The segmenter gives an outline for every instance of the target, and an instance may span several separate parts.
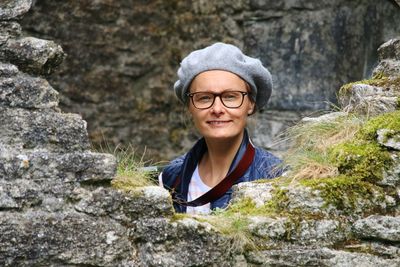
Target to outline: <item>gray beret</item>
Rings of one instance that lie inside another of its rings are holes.
[[[260,60],[244,55],[240,49],[233,45],[222,43],[217,43],[202,49],[191,52],[188,56],[183,59],[178,70],[178,79],[174,85],[174,89],[177,96],[182,102],[186,103],[187,99],[186,93],[193,79],[199,74],[205,71],[212,70],[223,70],[231,72],[237,75],[247,82],[251,86],[252,97],[255,102],[258,109],[263,108],[267,103],[270,97],[272,89],[272,80],[269,72],[262,64]]]

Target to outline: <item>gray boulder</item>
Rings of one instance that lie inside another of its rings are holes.
[[[30,8],[32,3],[32,0],[5,0],[0,3],[0,20],[6,20],[13,19],[22,15],[29,11]]]

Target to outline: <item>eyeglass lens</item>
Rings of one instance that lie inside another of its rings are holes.
[[[203,109],[210,108],[213,104],[215,101],[215,96],[219,96],[221,101],[223,105],[229,108],[237,108],[241,106],[243,102],[244,97],[247,93],[239,91],[227,91],[220,94],[216,94],[208,92],[199,92],[191,94],[193,104],[196,108]]]

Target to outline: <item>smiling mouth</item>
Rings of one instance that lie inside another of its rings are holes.
[[[214,125],[224,125],[232,121],[216,121],[212,120],[214,121],[207,121],[207,124]]]

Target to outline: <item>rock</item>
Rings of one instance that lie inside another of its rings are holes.
[[[288,235],[288,229],[289,220],[286,218],[277,218],[277,219],[266,217],[251,217],[250,219],[249,230],[255,235],[259,237],[265,238],[267,240],[271,239],[274,240],[284,240]]]
[[[0,20],[0,46],[1,46],[7,42],[10,38],[15,38],[20,36],[22,31],[21,27],[18,23],[14,22],[5,22]]]
[[[382,180],[377,183],[380,185],[386,186],[390,186],[394,187],[400,184],[400,155],[397,153],[391,153],[391,157],[393,161],[393,166],[384,171]]]
[[[400,259],[387,259],[371,255],[359,253],[355,253],[329,249],[327,248],[315,248],[309,249],[297,248],[289,248],[291,249],[273,250],[262,251],[258,253],[250,253],[248,262],[264,266],[316,266],[339,267],[353,267],[364,266],[362,267],[386,266],[395,267],[400,263]]]
[[[386,129],[379,129],[377,132],[377,139],[380,144],[393,149],[400,150],[400,130],[398,131]]]
[[[93,192],[81,189],[75,190],[74,197],[75,201],[79,200],[75,206],[75,210],[95,216],[102,216],[109,215],[113,218],[124,222],[124,224],[131,224],[136,220],[154,219],[155,218],[172,216],[173,212],[172,202],[168,191],[158,186],[149,187],[139,188],[134,191],[126,193],[109,188],[99,188],[93,191]]]
[[[46,80],[40,78],[36,78],[23,74],[19,74],[11,77],[0,77],[0,106],[30,108],[54,108],[58,106],[58,92],[53,89]],[[2,72],[6,74],[7,69],[4,67]],[[8,68],[10,74],[11,68]],[[6,76],[12,76],[10,75],[3,75]]]
[[[350,228],[346,223],[342,223],[339,221],[327,219],[316,220],[312,220],[299,218],[300,221],[296,222],[292,222],[290,229],[288,233],[288,240],[295,243],[305,245],[307,244],[312,245],[317,243],[321,245],[327,246],[331,246],[343,242],[349,238],[350,234]]]
[[[397,75],[400,71],[400,61],[396,60],[387,59],[380,61],[380,62],[376,68],[374,69],[373,74],[374,75],[382,74],[386,76],[393,76]]]
[[[395,111],[398,107],[398,97],[400,97],[400,93],[395,88],[385,87],[381,87],[373,86],[366,84],[354,84],[344,93],[340,97],[340,101],[343,108],[346,112],[356,112],[361,114],[365,114],[376,115],[387,112]]]
[[[244,182],[235,185],[231,188],[233,189],[232,196],[232,203],[248,198],[254,201],[255,205],[259,207],[263,205],[272,199],[273,195],[272,193],[274,188],[272,184],[267,182],[263,183]]]
[[[365,239],[376,239],[389,242],[400,242],[400,218],[398,215],[397,217],[376,215],[373,215],[366,218],[356,221],[354,225],[354,231],[358,237]]]
[[[394,267],[399,266],[400,262],[399,258],[395,259],[387,259],[383,257],[380,257],[373,255],[362,253],[354,253],[342,251],[333,251],[334,257],[330,259],[322,262],[328,266],[346,267],[359,266],[372,267],[381,266]]]
[[[338,119],[342,117],[345,117],[349,114],[345,112],[332,112],[316,117],[304,117],[300,120],[303,122],[308,123],[326,123],[333,122]]]
[[[12,182],[8,181],[0,180],[0,210],[21,209],[25,207],[30,207],[40,205],[43,200],[43,196],[41,193],[41,187],[36,182],[21,179],[17,179]]]
[[[1,2],[0,5],[0,20],[6,20],[13,19],[22,15],[29,11],[30,8],[32,3],[32,0],[6,0]]]
[[[105,219],[92,217],[74,212],[67,213],[50,213],[35,211],[30,211],[22,214],[18,214],[2,211],[0,218],[0,230],[2,233],[0,240],[2,247],[0,262],[1,266],[20,266],[39,265],[56,266],[61,264],[65,266],[83,265],[98,266],[137,266],[133,263],[132,254],[134,249],[129,241],[126,228],[116,222],[111,223]]]
[[[285,194],[288,199],[286,203],[282,203],[284,208],[292,211],[301,210],[310,213],[331,212],[332,207],[327,204],[324,199],[320,196],[320,192],[317,190],[313,190],[312,188],[300,186],[290,186],[282,190],[287,190]]]
[[[138,244],[143,266],[194,266],[198,265],[207,266],[230,266],[229,258],[229,253],[235,253],[234,249],[230,246],[230,240],[214,231],[212,227],[207,223],[202,223],[190,218],[169,222],[161,220],[140,220],[135,228],[134,233]],[[188,245],[187,240],[190,240],[191,245]],[[156,241],[165,241],[160,243]]]
[[[109,181],[115,176],[116,168],[116,161],[115,157],[109,154],[94,153],[89,151],[68,153],[51,153],[44,151],[17,151],[9,152],[14,148],[10,147],[0,148],[0,179],[10,180],[19,179],[36,180],[40,181],[57,179],[67,183],[75,182],[98,183]]]
[[[380,60],[389,59],[396,60],[400,61],[400,39],[391,39],[383,44],[378,48],[378,52],[379,58]]]
[[[381,74],[388,76],[397,76],[400,72],[400,39],[396,38],[397,39],[392,39],[383,44],[378,48],[379,62],[378,66],[376,66],[373,72],[374,75]]]
[[[89,143],[86,130],[86,122],[82,120],[79,115],[71,114],[65,114],[52,111],[41,112],[37,111],[30,111],[22,109],[13,109],[0,107],[0,121],[2,121],[2,126],[4,130],[0,132],[0,142],[12,144],[15,148],[34,149],[48,149],[54,152],[63,152],[82,151],[89,148]]]
[[[396,244],[386,244],[375,242],[365,242],[365,241],[359,244],[349,245],[345,245],[345,249],[353,251],[368,251],[370,254],[377,255],[381,256],[385,258],[395,259],[399,257],[400,255],[400,246]]]
[[[51,41],[44,40],[31,37],[25,37],[21,38],[8,40],[0,50],[0,60],[7,61],[18,66],[22,70],[29,73],[47,75],[53,72],[56,67],[63,61],[66,55],[64,53],[61,46]]]
[[[1,63],[0,61],[0,76],[1,78],[6,77],[14,76],[18,74],[18,72],[19,72],[17,67],[11,64]]]

